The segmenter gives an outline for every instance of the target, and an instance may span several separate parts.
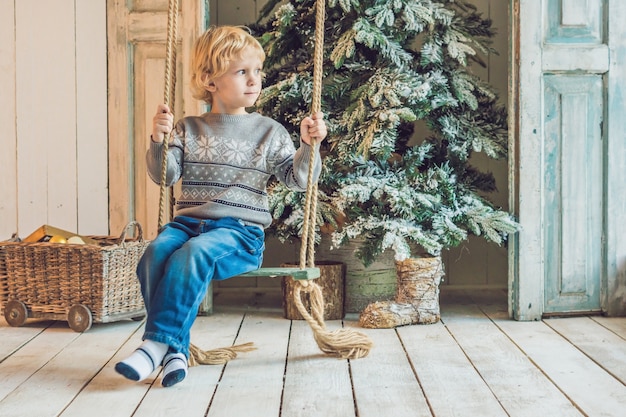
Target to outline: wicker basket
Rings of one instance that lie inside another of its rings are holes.
[[[7,322],[13,326],[22,326],[28,318],[40,318],[60,320],[67,320],[72,329],[79,332],[88,330],[93,322],[104,323],[127,319],[140,319],[146,314],[136,272],[137,264],[148,243],[143,237],[141,226],[136,222],[131,222],[124,229],[121,236],[89,236],[99,243],[86,245],[42,242],[33,243],[17,242],[0,242],[0,302]],[[126,239],[126,233],[136,227],[138,231],[138,238]]]

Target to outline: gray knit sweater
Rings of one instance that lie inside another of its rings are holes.
[[[303,142],[296,152],[291,136],[281,124],[257,113],[234,115],[206,113],[200,116],[185,117],[176,124],[168,150],[166,183],[169,187],[182,178],[181,193],[176,202],[176,215],[183,215],[201,219],[217,219],[228,216],[240,219],[246,223],[266,228],[272,220],[268,207],[267,188],[268,179],[273,175],[293,190],[304,191],[307,183],[309,158],[313,148]],[[147,168],[151,179],[159,185],[161,176],[162,144],[151,141],[147,154]],[[314,169],[314,179],[316,182],[322,167],[319,156]]]

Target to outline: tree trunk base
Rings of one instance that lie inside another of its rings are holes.
[[[425,258],[413,258],[396,262],[398,286],[395,301],[385,301],[372,303],[365,308],[361,314],[359,322],[362,327],[369,328],[391,328],[405,325],[418,324],[431,324],[440,321],[439,296],[439,286],[443,273],[443,265],[440,257],[429,257]]]
[[[345,264],[338,262],[327,262],[321,261],[314,265],[320,269],[320,277],[314,280],[321,288],[324,301],[324,320],[339,320],[344,318],[345,314],[344,306],[345,270]],[[293,298],[296,284],[290,275],[282,277],[282,287],[284,318],[292,320],[304,320],[298,309]],[[308,311],[310,311],[310,294],[303,292],[302,297],[303,304]],[[296,267],[299,265],[291,264],[284,264],[281,266]]]
[[[393,328],[401,326],[416,324],[430,324],[438,322],[440,318],[439,313],[427,310],[423,311],[418,307],[412,304],[404,304],[393,301],[382,301],[373,303],[367,306],[360,316],[359,324],[365,328]]]

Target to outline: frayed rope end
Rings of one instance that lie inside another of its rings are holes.
[[[255,350],[254,343],[251,342],[243,344],[210,350],[203,350],[192,344],[190,346],[190,355],[188,361],[189,366],[206,365],[217,365],[224,364],[237,357],[238,353],[248,352]]]
[[[331,332],[322,330],[314,331],[314,337],[318,346],[324,353],[335,356],[342,359],[357,359],[367,357],[374,344],[368,336],[360,332],[350,329],[338,329]]]

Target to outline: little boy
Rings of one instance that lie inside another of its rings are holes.
[[[273,175],[292,189],[302,191],[306,189],[310,153],[319,151],[311,146],[312,138],[322,141],[328,132],[321,113],[303,119],[300,126],[301,145],[296,151],[289,133],[278,122],[245,109],[254,105],[261,91],[264,52],[257,40],[241,27],[223,26],[210,28],[196,41],[191,63],[191,86],[194,97],[210,105],[210,112],[197,116],[185,117],[177,123],[168,149],[166,182],[169,186],[182,179],[182,189],[176,205],[176,217],[162,228],[141,259],[137,271],[147,312],[147,318],[142,345],[126,359],[116,364],[115,371],[132,380],[140,381],[148,377],[158,366],[163,365],[162,386],[169,387],[181,381],[187,376],[190,330],[210,280],[223,280],[261,267],[264,245],[264,230],[272,221],[268,206],[266,188],[269,178]],[[153,120],[153,130],[147,156],[148,173],[155,183],[160,183],[163,141],[173,128],[173,115],[167,106],[159,105]],[[317,157],[313,180],[319,176],[321,165]]]

